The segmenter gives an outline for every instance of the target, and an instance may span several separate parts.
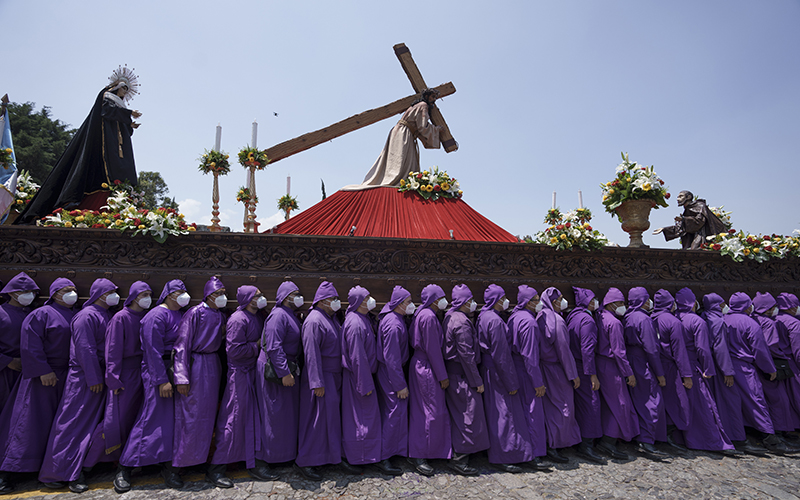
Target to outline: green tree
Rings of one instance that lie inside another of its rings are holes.
[[[159,172],[146,172],[138,172],[138,184],[135,190],[142,195],[144,205],[149,208],[156,208],[161,207],[178,209],[179,207],[175,199],[168,196],[169,190],[167,185],[161,176]]]
[[[17,168],[29,171],[34,181],[39,184],[43,183],[75,133],[75,129],[71,129],[68,124],[51,117],[50,108],[44,105],[40,111],[35,111],[35,103],[27,102],[22,104],[14,103],[9,103],[8,108],[9,118],[17,164]]]

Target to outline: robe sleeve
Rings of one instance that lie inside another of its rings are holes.
[[[132,110],[123,107],[115,106],[104,101],[102,107],[101,115],[103,119],[131,123]]]
[[[751,327],[747,328],[744,336],[746,341],[750,345],[755,357],[754,363],[763,373],[775,373],[776,369],[762,330],[760,326],[754,319],[751,323]]]
[[[554,336],[555,341],[554,344],[557,356],[563,368],[568,379],[572,380],[578,377],[577,369],[574,358],[569,347],[569,341],[565,324],[556,317],[556,330]]]
[[[240,362],[244,362],[257,358],[259,349],[258,342],[247,342],[247,319],[240,314],[234,314],[228,319],[226,331],[226,352],[229,360]],[[241,314],[249,314],[246,311]]]
[[[401,326],[392,321],[390,323],[388,315],[383,319],[387,322],[385,326],[383,320],[379,327],[379,333],[381,337],[381,346],[384,363],[388,376],[390,388],[395,393],[408,387],[403,371],[401,353],[399,342]]]
[[[48,318],[45,310],[40,309],[29,314],[23,323],[22,327],[20,345],[22,370],[24,378],[32,378],[41,376],[50,373],[54,371],[48,363],[44,347],[44,337],[46,333]]]
[[[646,316],[640,324],[640,329],[641,341],[647,357],[649,365],[657,377],[664,377],[664,370],[661,362],[658,345],[656,339],[655,329],[653,328],[652,321],[648,318]]]
[[[716,371],[711,353],[708,328],[705,322],[694,315],[695,320],[694,335],[694,340],[700,366],[702,369],[702,375],[707,377],[716,375]]]
[[[175,355],[174,358],[174,380],[176,385],[182,385],[189,384],[191,379],[190,366],[192,356],[194,336],[198,328],[200,328],[199,322],[201,314],[200,308],[204,307],[202,303],[188,311],[181,320],[176,340],[174,346]]]
[[[467,380],[470,387],[478,387],[484,384],[479,372],[475,359],[473,335],[471,328],[466,324],[461,322],[454,328],[454,338],[458,359],[464,371]]]
[[[763,323],[760,322],[766,343],[772,357],[783,358],[784,356],[779,344],[780,340],[775,322],[771,323],[768,320]]]
[[[800,322],[796,321],[787,314],[788,320],[778,319],[777,325],[785,330],[786,337],[789,341],[792,352],[791,354],[796,363],[800,363]]]
[[[724,321],[720,320],[716,322],[707,320],[708,329],[710,337],[711,350],[713,351],[713,355],[716,362],[722,372],[723,376],[734,376],[734,371],[726,338]]]
[[[532,378],[534,388],[545,386],[541,370],[537,330],[538,326],[535,320],[531,317],[529,320],[523,319],[518,322],[518,328],[517,337],[519,345],[517,346],[520,354],[523,358],[527,374]]]
[[[584,375],[596,375],[595,358],[598,332],[596,323],[583,313],[579,325],[581,352],[581,357],[584,371]]]
[[[124,353],[124,329],[125,323],[119,314],[113,317],[109,322],[106,329],[105,348],[105,382],[110,390],[124,389],[124,386],[120,380]]]
[[[634,374],[627,358],[623,328],[621,322],[618,321],[608,326],[610,327],[608,333],[610,349],[618,369],[623,377],[628,377]]]
[[[685,210],[683,217],[683,227],[686,233],[697,233],[703,228],[706,222],[705,216],[701,207],[693,207]]]
[[[308,377],[309,388],[313,389],[324,388],[324,376],[322,366],[321,344],[322,334],[320,325],[317,322],[306,320],[302,328],[302,341],[304,352],[306,376]]]
[[[97,355],[97,343],[95,339],[94,331],[100,327],[97,317],[90,313],[77,315],[71,325],[72,340],[75,346],[74,352],[76,360],[85,373],[87,387],[103,383],[104,379],[104,374]]]
[[[498,315],[488,320],[486,326],[487,350],[491,357],[500,379],[504,387],[504,392],[509,393],[519,389],[519,383],[510,348],[508,344],[505,330],[506,326]]]
[[[269,318],[264,327],[264,334],[265,338],[264,342],[267,355],[268,355],[277,376],[282,378],[290,373],[287,358],[283,346],[286,331],[289,326],[288,322],[283,314],[276,314],[271,318]]]
[[[671,332],[669,341],[671,354],[676,363],[680,377],[690,377],[694,374],[690,363],[683,333],[683,327],[681,323],[676,320],[675,325]]]
[[[150,381],[156,386],[169,382],[163,359],[164,349],[164,345],[163,341],[167,325],[167,318],[162,314],[147,314],[141,322],[140,333],[140,340],[142,345],[143,357]]]
[[[442,344],[442,337],[441,326],[432,310],[431,313],[420,319],[418,326],[421,330],[421,337],[423,348],[437,380],[441,381],[449,378],[444,364]]]
[[[367,396],[367,394],[374,391],[374,383],[369,361],[364,344],[363,338],[365,327],[357,318],[353,318],[353,320],[345,322],[345,326],[342,333],[342,366],[350,371],[355,379],[355,387],[357,392],[362,396]],[[356,312],[351,312],[351,314],[359,314]]]
[[[440,143],[439,128],[430,122],[427,104],[423,103],[419,104],[423,104],[415,114],[414,116],[417,129],[417,135],[426,149],[440,149]]]

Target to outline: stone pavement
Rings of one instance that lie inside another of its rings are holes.
[[[455,475],[444,468],[444,461],[430,461],[438,473],[429,479],[414,472],[407,463],[396,458],[394,462],[407,472],[393,479],[367,467],[361,476],[346,475],[337,467],[323,467],[324,480],[320,483],[305,480],[289,466],[276,468],[283,480],[272,482],[251,481],[245,470],[230,470],[235,486],[231,489],[217,489],[204,482],[201,471],[189,471],[184,474],[186,485],[183,490],[171,490],[164,486],[156,469],[148,468],[133,475],[134,490],[119,496],[110,488],[114,470],[110,468],[88,475],[91,490],[80,495],[64,490],[48,490],[36,482],[33,476],[18,486],[18,490],[4,498],[27,498],[47,500],[72,500],[117,499],[121,500],[214,499],[252,500],[256,499],[285,500],[292,498],[313,499],[345,499],[349,500],[383,498],[443,499],[491,499],[502,498],[525,499],[576,499],[649,498],[690,500],[701,498],[781,499],[794,500],[800,498],[800,476],[797,468],[800,458],[771,456],[767,458],[752,457],[732,458],[705,452],[689,452],[686,456],[660,462],[637,456],[632,447],[624,444],[619,447],[633,458],[629,461],[610,460],[607,465],[597,465],[578,458],[571,450],[564,453],[571,459],[568,464],[553,466],[551,472],[502,473],[492,469],[484,456],[473,457],[471,464],[480,470],[481,476],[468,478]]]

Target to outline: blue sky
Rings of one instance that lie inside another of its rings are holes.
[[[422,150],[422,167],[437,165],[459,179],[467,203],[515,235],[531,234],[544,228],[542,221],[555,190],[562,210],[576,208],[578,189],[596,216],[592,224],[616,243],[628,244],[618,222],[603,211],[599,184],[612,178],[622,150],[639,163],[652,164],[674,193],[670,207],[652,212],[652,228],[669,224],[682,210],[673,203],[678,191],[688,189],[733,212],[734,226],[752,232],[788,234],[800,226],[798,179],[800,141],[800,1],[698,1],[586,0],[495,2],[461,0],[432,2],[283,1],[220,2],[144,1],[129,3],[1,0],[0,17],[5,22],[0,91],[15,101],[51,106],[53,116],[78,127],[110,74],[121,63],[135,68],[143,87],[130,106],[144,112],[133,142],[138,169],[160,171],[188,219],[201,223],[210,220],[212,179],[197,172],[197,157],[213,146],[216,123],[223,126],[222,149],[233,155],[250,141],[251,121],[259,120],[259,147],[268,147],[413,93],[391,47],[404,41],[430,86],[452,81],[458,90],[439,104],[460,147],[459,151]],[[360,182],[377,157],[395,120],[391,118],[284,160],[257,174],[258,215],[267,227],[281,220],[275,202],[285,191],[287,174],[292,176],[292,190],[303,210],[320,200],[320,179],[324,179],[328,194],[345,185]],[[220,182],[222,222],[240,229],[243,207],[235,202],[235,192],[245,181],[245,170],[236,164]],[[673,248],[679,245],[648,234],[644,241],[652,246]]]

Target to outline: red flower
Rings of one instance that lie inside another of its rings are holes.
[[[92,214],[96,216],[100,215],[100,212],[96,210],[91,212],[93,213]]]
[[[117,179],[118,180],[114,180],[113,183],[116,185],[120,185],[121,183],[121,181]]]
[[[592,227],[591,226],[587,226],[586,229],[588,231],[593,231]]]
[[[135,225],[138,226],[142,224],[142,223],[141,219],[137,218],[136,218],[134,222]]]
[[[120,219],[121,215],[120,217],[120,214],[117,213],[113,215],[113,218],[116,219]]]
[[[91,226],[93,228],[104,228],[106,227],[102,224],[100,223],[96,223]]]
[[[438,191],[437,192],[441,190],[441,189],[440,185],[436,184],[438,185],[434,185],[434,191]]]
[[[765,247],[765,250],[769,252],[773,252],[773,247],[770,245],[769,245]]]
[[[728,230],[729,235],[730,234],[734,234],[735,233],[735,229],[732,228]]]
[[[81,212],[78,210],[74,210],[69,212],[69,215],[73,216],[77,216],[80,215]]]
[[[565,224],[566,229],[567,228],[570,228],[571,226],[571,225],[569,222]]]
[[[664,185],[664,181],[660,179],[659,180],[660,185]]]
[[[763,238],[764,241],[770,241],[770,236],[766,235],[764,235]]]
[[[647,169],[645,167],[641,167],[641,170],[644,171]]]
[[[556,226],[557,231],[558,230],[562,230],[564,229],[564,225],[562,224],[560,224]]]
[[[715,244],[712,246],[713,250],[719,251],[721,249],[721,245],[719,244]]]
[[[666,193],[665,196],[666,199],[668,199],[672,196],[671,195],[670,193]]]
[[[58,214],[62,212],[63,210],[63,208],[59,208],[57,209],[52,213]]]

